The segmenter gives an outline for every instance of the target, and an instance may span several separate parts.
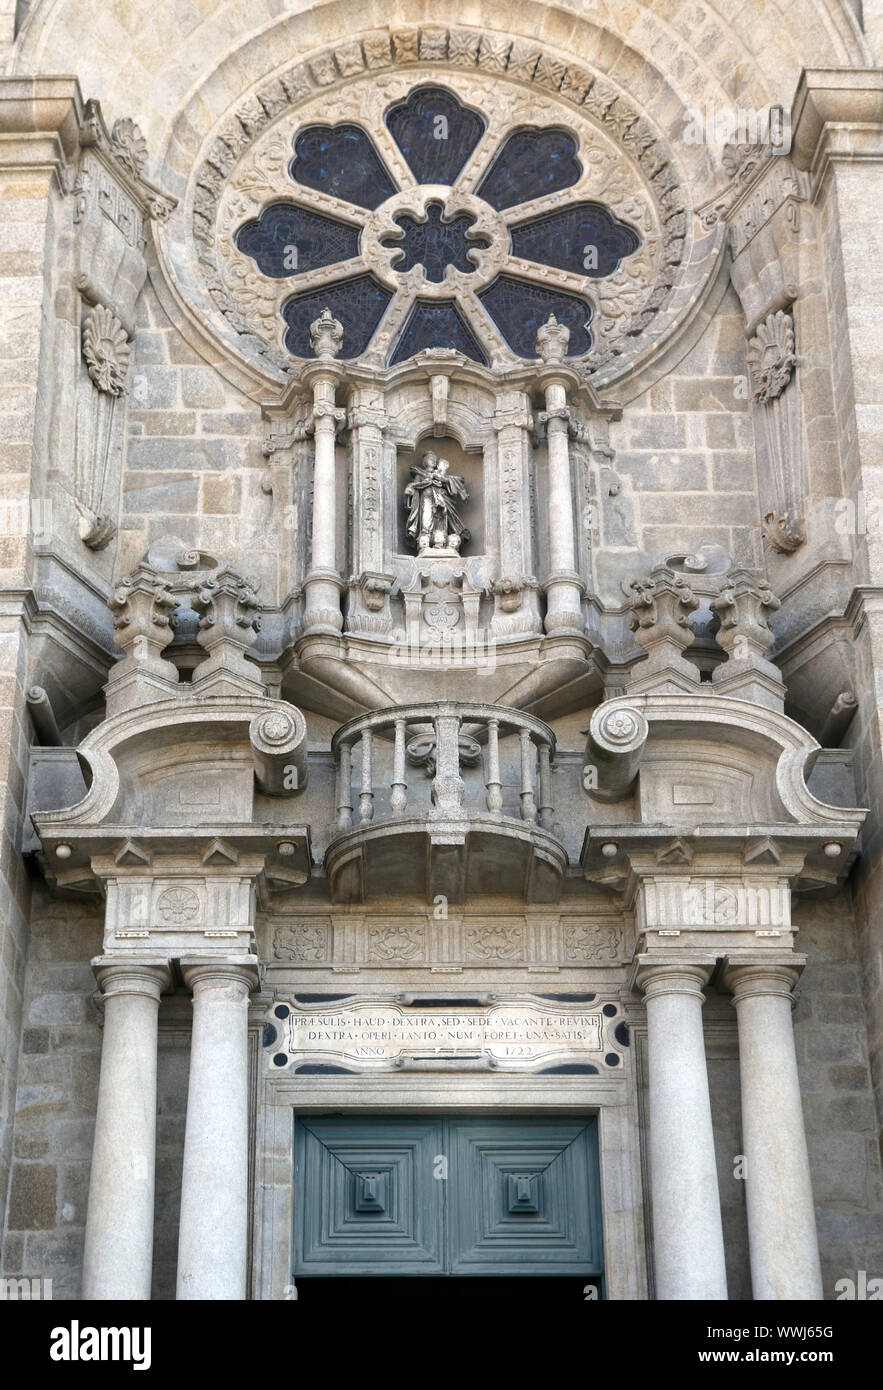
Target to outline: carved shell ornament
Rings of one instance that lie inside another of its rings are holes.
[[[756,334],[750,341],[746,355],[753,388],[753,400],[758,403],[767,404],[781,395],[791,380],[797,360],[794,351],[795,341],[793,317],[782,309],[770,315],[758,326]]]
[[[84,319],[82,336],[83,352],[89,375],[97,389],[112,396],[120,396],[128,393],[127,377],[131,354],[131,346],[124,328],[114,314],[102,305],[97,305],[88,312]]]
[[[148,154],[147,144],[138,125],[128,117],[115,123],[111,132],[111,141],[117,158],[132,175],[137,178],[143,170],[147,162]]]

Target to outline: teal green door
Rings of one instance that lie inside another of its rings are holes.
[[[295,1124],[295,1276],[527,1276],[602,1275],[602,1249],[596,1118],[306,1116]]]

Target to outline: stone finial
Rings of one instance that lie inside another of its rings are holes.
[[[714,669],[712,679],[719,693],[731,694],[773,708],[782,709],[785,693],[781,675],[777,667],[763,656],[775,639],[767,616],[780,608],[780,602],[763,579],[744,569],[734,569],[730,573],[719,595],[710,605],[714,615],[712,629],[718,643],[727,653],[727,660]]]
[[[646,577],[636,577],[630,581],[632,615],[629,624],[637,643],[647,652],[647,660],[636,667],[635,679],[629,681],[629,691],[651,690],[655,693],[675,693],[696,688],[700,681],[698,667],[683,658],[682,653],[695,639],[689,616],[700,604],[685,577],[660,564]]]
[[[559,363],[564,360],[570,336],[570,331],[565,325],[559,324],[554,314],[550,314],[548,320],[539,328],[536,337],[536,349],[543,362],[549,364]]]
[[[261,608],[255,583],[226,567],[200,587],[192,605],[200,616],[198,641],[208,653],[208,659],[196,668],[195,679],[200,682],[218,673],[260,682],[260,673],[257,667],[245,659],[244,653],[255,641],[261,626]]]
[[[125,653],[125,658],[110,669],[109,682],[118,682],[133,672],[150,673],[176,682],[179,675],[173,663],[163,659],[159,653],[173,640],[170,619],[179,601],[166,586],[161,576],[149,565],[141,563],[132,572],[122,575],[107,603],[114,615],[114,641]]]
[[[316,357],[320,360],[329,361],[335,359],[339,354],[343,339],[343,325],[333,317],[330,308],[325,307],[319,317],[310,324],[310,342]]]

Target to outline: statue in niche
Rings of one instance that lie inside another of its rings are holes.
[[[468,501],[469,495],[462,476],[449,474],[449,460],[438,458],[434,452],[429,451],[411,466],[411,479],[404,491],[404,504],[408,508],[407,533],[421,555],[426,552],[459,554],[461,543],[470,539],[472,535],[458,514],[455,504],[457,500]]]

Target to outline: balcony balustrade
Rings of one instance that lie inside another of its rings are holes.
[[[564,848],[553,835],[552,770],[556,741],[552,730],[540,720],[506,706],[447,701],[382,710],[350,720],[331,739],[336,766],[336,833],[325,860],[335,901],[363,901],[375,885],[385,893],[425,889],[431,901],[441,894],[455,904],[471,892],[499,892],[533,902],[557,901],[567,861]]]

